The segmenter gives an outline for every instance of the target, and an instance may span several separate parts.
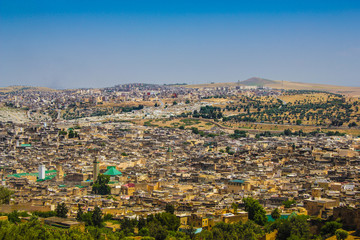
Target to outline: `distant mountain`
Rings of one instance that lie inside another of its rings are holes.
[[[238,82],[227,82],[206,84],[186,85],[183,87],[192,88],[201,88],[224,87],[232,87],[239,86],[239,84],[243,86],[257,86],[268,87],[273,89],[298,90],[311,90],[326,91],[343,95],[355,97],[360,97],[360,87],[351,87],[330,85],[324,84],[295,82],[279,80],[271,80],[257,77],[253,77],[246,80]]]
[[[264,86],[270,84],[274,84],[277,82],[275,81],[262,78],[254,77],[253,77],[251,78],[250,78],[246,80],[239,82],[240,84],[248,86]]]
[[[6,87],[0,87],[0,93],[18,92],[24,91],[25,92],[41,91],[46,92],[44,91],[49,92],[57,91],[57,90],[45,87],[41,87],[23,86],[10,86]]]

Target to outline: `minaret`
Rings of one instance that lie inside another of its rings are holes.
[[[98,162],[97,157],[95,157],[95,160],[93,162],[93,179],[94,183],[96,181],[98,176],[100,172],[99,167],[99,160]]]
[[[59,164],[57,164],[57,172],[56,181],[61,182],[63,181],[63,178],[64,174],[62,166]]]
[[[45,173],[46,170],[45,165],[40,165],[39,168],[39,175],[38,179],[45,179],[46,177],[46,171]]]

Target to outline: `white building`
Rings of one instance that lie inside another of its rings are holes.
[[[45,165],[40,165],[39,168],[39,179],[45,179],[46,176],[45,171],[46,170]]]

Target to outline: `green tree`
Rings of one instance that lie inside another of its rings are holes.
[[[282,203],[283,204],[285,208],[289,208],[294,204],[297,202],[294,200],[287,200]]]
[[[280,210],[277,208],[275,208],[271,213],[271,217],[275,220],[279,219],[281,217]]]
[[[158,223],[154,221],[152,221],[151,223],[150,221],[148,228],[149,228],[150,236],[154,237],[157,240],[165,240],[168,234],[167,228]]]
[[[232,210],[233,208],[233,213],[237,213],[238,208],[238,204],[235,202],[233,202],[231,206]]]
[[[342,229],[337,229],[335,232],[335,233],[337,240],[345,240],[348,236],[348,232]]]
[[[288,219],[279,219],[274,222],[271,226],[271,229],[276,229],[278,230],[277,237],[278,240],[301,239],[310,239],[310,229],[309,224],[307,221],[308,216],[302,215],[298,215],[300,216],[292,216]]]
[[[171,204],[167,204],[165,208],[165,212],[169,213],[174,214],[175,210],[174,206]]]
[[[11,197],[14,192],[3,186],[0,186],[0,204],[9,204],[10,200]]]
[[[82,220],[85,224],[87,226],[93,226],[92,217],[92,212],[87,212],[82,215]]]
[[[179,226],[180,226],[180,222],[179,218],[176,217],[176,215],[169,213],[166,212],[158,214],[155,215],[155,219],[159,221],[163,227],[164,225],[168,230],[177,231]]]
[[[141,236],[149,236],[150,234],[150,232],[148,228],[144,227],[140,229],[139,234]]]
[[[79,203],[78,205],[78,209],[76,217],[77,221],[83,221],[83,216],[84,214],[82,209]]]
[[[68,209],[65,203],[59,203],[56,208],[55,210],[56,214],[57,217],[66,218],[67,218]]]
[[[192,133],[197,134],[199,134],[199,132],[198,128],[194,127],[191,128],[192,132]]]
[[[244,198],[243,201],[245,205],[245,211],[249,212],[248,213],[248,218],[256,223],[260,225],[265,225],[267,221],[266,212],[263,207],[262,207],[258,201],[250,197],[246,198]]]
[[[103,221],[102,214],[103,216],[101,209],[97,206],[95,206],[94,211],[92,213],[92,223],[93,225],[98,227],[102,227]]]
[[[221,222],[217,223],[214,227],[211,232],[213,234],[205,233],[203,234],[205,235],[200,235],[200,240],[203,236],[207,239],[212,239],[216,240],[221,239],[241,239],[254,240],[258,239],[263,235],[263,231],[260,226],[253,222],[254,221],[249,220],[244,224],[241,222],[239,222],[232,224]]]
[[[110,194],[111,190],[110,186],[108,186],[108,184],[110,180],[110,176],[101,174],[99,174],[97,179],[93,185],[92,188],[92,193],[96,194],[105,195]]]
[[[212,231],[204,230],[198,235],[198,239],[207,240],[214,240],[213,234]]]
[[[342,224],[338,222],[334,221],[329,221],[331,222],[326,222],[321,228],[321,233],[322,235],[326,235],[333,236],[335,234],[336,230],[342,228]]]
[[[134,229],[136,225],[137,221],[136,220],[132,220],[128,218],[125,217],[124,219],[120,220],[121,229],[127,236],[135,234],[134,233]]]
[[[68,133],[68,137],[70,138],[74,138],[75,137],[75,133],[74,132],[71,128]]]
[[[19,216],[20,216],[18,211],[16,210],[12,211],[8,216],[8,220],[13,223],[17,223],[22,221],[20,219]]]
[[[106,214],[104,214],[103,219],[104,221],[108,221],[112,219],[114,216],[112,214],[108,213]]]
[[[46,218],[54,216],[56,216],[56,211],[49,211],[43,212],[39,211],[36,211],[32,212],[33,217],[34,215],[39,217]]]

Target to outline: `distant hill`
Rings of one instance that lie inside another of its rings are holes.
[[[239,82],[240,84],[248,86],[264,86],[270,84],[274,84],[277,82],[275,81],[262,78],[254,77],[253,77],[251,78],[250,78],[246,80]]]
[[[0,93],[18,92],[19,91],[49,91],[47,92],[54,91],[58,91],[53,89],[45,87],[41,87],[23,86],[10,86],[8,87],[0,87]]]
[[[274,89],[297,90],[315,90],[324,91],[355,97],[360,97],[360,87],[351,87],[330,85],[324,84],[310,83],[292,82],[288,81],[272,80],[256,77],[253,77],[246,80],[239,82],[216,83],[208,84],[187,85],[183,87],[194,88],[200,88],[223,87],[232,87],[241,85],[244,86],[258,86],[269,87]]]

